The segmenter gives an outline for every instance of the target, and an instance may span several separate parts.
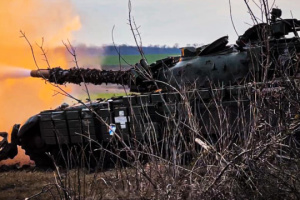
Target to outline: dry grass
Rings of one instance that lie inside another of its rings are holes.
[[[37,171],[33,170],[27,171],[24,170],[20,171],[16,171],[12,171],[4,172],[0,173],[0,179],[1,177],[0,186],[0,199],[3,200],[23,199],[27,198],[34,199],[65,199],[61,191],[62,188],[57,187],[57,176],[54,171]],[[105,184],[103,177],[109,177],[111,181],[115,181],[117,186],[118,184],[117,178],[115,172],[108,171],[104,173],[86,173],[84,169],[78,170],[73,170],[61,172],[62,179],[65,184],[69,183],[71,199],[115,199],[119,195],[126,197],[125,193],[121,194],[117,194],[109,189]]]
[[[59,184],[60,179],[57,174],[53,171],[20,170],[20,171],[13,170],[5,172],[1,172],[0,175],[1,180],[0,183],[0,200],[21,199],[29,198],[30,199],[144,199],[155,199],[159,198],[157,193],[153,190],[153,187],[148,187],[149,183],[144,179],[142,184],[138,186],[135,184],[136,176],[141,176],[140,172],[136,175],[136,171],[131,168],[115,169],[97,173],[87,173],[85,169],[81,168],[82,169],[64,170],[60,170],[61,179],[63,184]],[[153,178],[158,177],[158,172],[162,170],[165,171],[161,166],[156,173],[152,172]],[[149,164],[143,167],[149,173],[151,168]],[[64,197],[64,189],[68,190],[68,197]]]
[[[1,172],[0,175],[0,199],[6,200],[11,199],[22,199],[22,200],[33,195],[34,194],[41,192],[44,186],[50,183],[53,183],[54,178],[53,177],[53,172],[31,171],[11,171],[7,172]],[[50,194],[45,193],[42,198],[38,198],[41,199],[53,199]]]

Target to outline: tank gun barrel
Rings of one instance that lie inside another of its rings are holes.
[[[48,79],[50,75],[50,70],[48,69],[39,69],[37,70],[32,70],[30,73],[31,77],[43,78]]]
[[[79,84],[84,82],[89,83],[96,85],[111,83],[114,84],[129,85],[130,81],[130,71],[120,71],[122,70],[114,71],[109,70],[89,69],[79,68],[63,69],[59,67],[55,67],[57,68],[32,70],[30,74],[33,77],[43,78],[53,83],[58,84],[63,84],[70,83]]]

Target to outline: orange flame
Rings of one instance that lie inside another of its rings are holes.
[[[70,0],[65,1],[25,0],[27,1],[11,0],[10,1],[0,1],[0,69],[4,70],[4,67],[13,66],[21,67],[27,69],[36,69],[31,52],[30,48],[25,39],[20,37],[21,35],[20,30],[24,31],[32,44],[38,63],[41,68],[46,68],[47,66],[42,57],[41,52],[37,44],[41,45],[42,37],[46,38],[43,47],[44,47],[52,67],[60,66],[66,68],[68,64],[66,58],[65,51],[61,51],[57,46],[62,46],[62,40],[67,39],[71,40],[71,32],[80,28],[80,19],[73,11]],[[0,131],[10,132],[10,128],[16,123],[23,124],[26,119],[42,110],[56,107],[61,103],[64,97],[60,95],[53,96],[55,88],[41,80],[32,78],[8,79],[9,77],[2,77],[0,81]],[[25,157],[23,152],[23,155],[18,155],[14,162],[22,162],[29,159]]]

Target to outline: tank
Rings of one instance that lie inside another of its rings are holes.
[[[264,93],[276,89],[281,90],[286,85],[286,79],[293,81],[299,78],[299,64],[300,42],[298,34],[300,27],[300,21],[296,19],[281,19],[281,9],[273,9],[269,24],[262,23],[253,26],[237,39],[236,44],[228,45],[228,36],[224,36],[209,44],[198,48],[190,47],[181,48],[181,55],[176,57],[167,57],[149,65],[144,58],[132,68],[126,71],[111,71],[79,68],[65,69],[57,68],[33,70],[30,76],[44,79],[55,84],[93,84],[98,85],[110,83],[129,86],[130,90],[139,94],[118,97],[106,100],[89,101],[85,103],[81,102],[77,105],[69,106],[64,104],[53,110],[45,110],[29,118],[23,126],[15,125],[12,132],[12,142],[8,143],[6,139],[7,133],[0,133],[4,139],[1,144],[0,160],[14,157],[17,153],[17,145],[21,146],[30,157],[38,166],[49,165],[52,161],[47,153],[64,157],[64,153],[69,150],[80,146],[89,152],[99,150],[92,155],[96,157],[104,152],[115,157],[121,156],[113,150],[116,145],[125,149],[126,159],[130,159],[132,151],[141,148],[142,144],[146,144],[159,152],[163,151],[167,154],[172,145],[165,142],[170,126],[165,126],[171,121],[179,118],[188,119],[191,113],[195,116],[196,122],[199,127],[213,127],[209,129],[201,129],[201,134],[207,143],[211,144],[220,137],[216,132],[223,127],[218,111],[218,105],[222,105],[227,112],[228,120],[232,132],[238,131],[251,126],[251,117],[247,117],[243,124],[234,122],[239,115],[238,109],[243,109],[248,116],[250,109],[250,101],[253,97],[252,92],[258,85],[262,85]],[[177,140],[183,143],[196,139],[186,138],[180,131]],[[190,113],[181,112],[181,108],[187,104],[191,107]],[[103,163],[113,163],[111,157],[106,159]],[[184,122],[176,126],[185,129]],[[287,37],[292,32],[293,36]]]

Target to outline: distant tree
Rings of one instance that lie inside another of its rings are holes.
[[[176,42],[173,46],[173,48],[179,48],[179,44],[177,43]]]

